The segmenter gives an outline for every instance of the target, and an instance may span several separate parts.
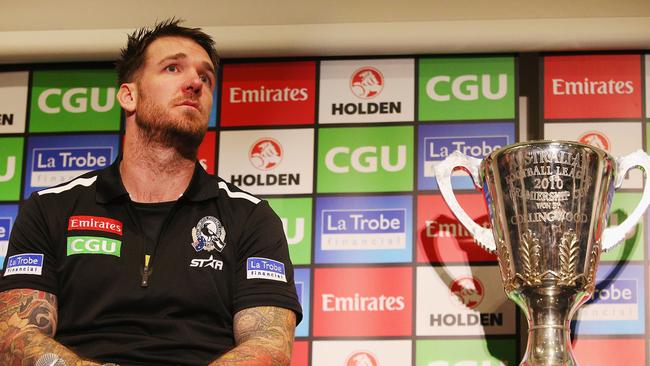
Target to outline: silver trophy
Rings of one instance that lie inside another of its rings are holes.
[[[636,166],[650,172],[650,157],[641,150],[615,160],[606,152],[593,146],[567,141],[536,141],[510,145],[493,152],[483,160],[467,156],[457,151],[436,166],[435,173],[440,191],[451,210],[484,249],[497,254],[505,292],[523,311],[528,321],[529,329],[526,353],[520,365],[543,366],[578,365],[572,353],[570,334],[570,321],[576,311],[594,292],[596,272],[601,253],[615,246],[635,227],[650,202],[650,181],[646,178],[641,201],[625,221],[614,227],[606,228],[614,189],[620,187],[627,171]],[[454,195],[451,184],[451,173],[459,167],[469,171],[477,187],[482,188],[488,206],[492,229],[481,227],[462,209]]]

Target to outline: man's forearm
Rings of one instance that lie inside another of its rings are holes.
[[[290,364],[296,319],[294,313],[290,310],[274,307],[255,307],[240,311],[235,315],[234,324],[234,330],[237,346],[213,362],[208,366],[286,366]]]
[[[92,366],[100,364],[82,360],[70,350],[53,339],[55,332],[57,319],[56,304],[56,297],[49,293],[31,289],[16,289],[0,293],[0,365],[7,366],[33,366],[43,355],[50,354],[56,355],[65,361],[66,366]]]
[[[9,339],[4,340],[3,351],[0,355],[0,365],[15,366],[28,366],[35,365],[40,358],[47,354],[54,354],[64,361],[66,366],[97,366],[101,364],[83,360],[67,348],[50,337],[45,335],[35,328],[29,328],[18,331]],[[0,323],[0,328],[4,325]],[[61,363],[55,363],[57,366]]]

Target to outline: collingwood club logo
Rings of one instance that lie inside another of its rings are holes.
[[[364,99],[370,99],[375,97],[380,94],[384,86],[384,78],[381,72],[372,67],[367,66],[359,69],[354,72],[350,80],[350,87],[353,94],[358,97]]]
[[[611,145],[609,140],[605,134],[601,132],[597,131],[591,131],[585,133],[578,138],[578,141],[582,143],[597,147],[606,151],[609,151]]]
[[[226,232],[219,220],[212,216],[207,216],[202,218],[192,230],[192,236],[193,240],[192,245],[197,252],[204,250],[209,252],[216,249],[220,253],[226,245],[225,241]]]
[[[273,169],[279,165],[282,159],[283,153],[283,149],[279,142],[271,138],[262,138],[253,144],[249,152],[249,159],[252,165],[261,170],[265,171]]]

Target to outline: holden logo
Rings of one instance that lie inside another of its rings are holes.
[[[610,144],[609,140],[606,135],[601,132],[597,131],[591,131],[586,133],[585,133],[578,138],[578,141],[582,143],[591,145],[600,148],[604,150],[609,151],[611,145]]]
[[[283,153],[281,145],[275,140],[271,138],[264,138],[255,142],[252,146],[249,152],[249,159],[253,166],[261,170],[270,170],[279,165],[282,159]]]
[[[484,296],[484,289],[481,282],[471,277],[462,277],[453,281],[453,282],[450,286],[450,291],[457,298],[460,303],[469,308],[472,309],[476,308],[481,302]]]
[[[382,74],[377,69],[366,66],[355,71],[352,76],[350,82],[350,87],[353,94],[360,98],[369,99],[376,97],[382,91],[384,84],[384,79]]]
[[[356,352],[349,356],[346,362],[345,366],[378,366],[378,363],[374,355],[368,352],[364,351],[359,351],[361,352]]]

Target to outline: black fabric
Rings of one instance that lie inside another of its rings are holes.
[[[103,362],[113,362],[123,365],[205,365],[234,346],[232,329],[234,313],[255,306],[276,306],[294,310],[299,322],[302,317],[285,237],[280,220],[268,204],[205,172],[198,164],[188,189],[169,212],[150,263],[151,271],[147,287],[141,286],[147,229],[141,230],[132,213],[131,203],[119,177],[118,160],[111,167],[84,175],[68,183],[33,194],[21,208],[10,237],[8,253],[0,283],[0,291],[18,288],[32,288],[56,294],[58,302],[58,323],[56,339],[84,357]],[[252,257],[284,263],[286,279],[253,278],[246,262]],[[42,274],[15,273],[18,267],[8,268],[11,259],[24,254],[43,256]]]
[[[155,246],[158,241],[164,224],[168,215],[176,202],[172,201],[173,202],[148,203],[131,202],[132,211],[135,217],[134,219],[141,229],[146,239],[145,248],[145,253],[150,255],[154,252]]]

